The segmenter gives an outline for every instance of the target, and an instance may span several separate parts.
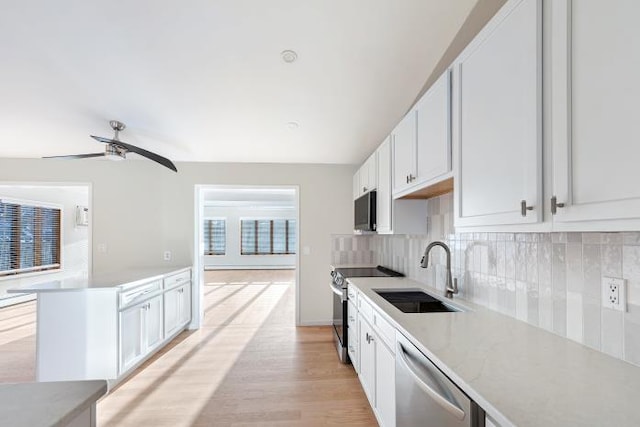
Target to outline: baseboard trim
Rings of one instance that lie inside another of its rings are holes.
[[[330,326],[333,324],[331,319],[327,321],[310,321],[300,322],[296,325],[299,326],[303,327],[310,326]]]
[[[246,266],[239,266],[235,265],[231,266],[213,266],[209,265],[204,267],[204,271],[223,270],[288,270],[295,269],[295,266],[260,266],[256,265]]]

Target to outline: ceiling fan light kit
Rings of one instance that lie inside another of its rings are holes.
[[[126,154],[130,152],[137,154],[156,162],[176,172],[177,168],[169,159],[139,147],[123,142],[119,140],[119,133],[126,128],[125,124],[116,120],[109,121],[111,127],[114,131],[114,137],[111,139],[98,136],[90,135],[93,139],[106,144],[105,152],[62,156],[50,156],[44,158],[56,158],[77,159],[99,157],[104,157],[109,160],[121,161],[126,159]]]

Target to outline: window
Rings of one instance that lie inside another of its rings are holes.
[[[295,254],[296,238],[296,220],[290,219],[267,219],[263,220],[241,220],[241,255],[274,255]]]
[[[58,269],[60,268],[61,209],[34,205],[25,203],[11,202],[0,200],[0,276],[12,275],[29,272]]]
[[[204,255],[225,255],[226,251],[226,219],[206,219],[204,222]]]

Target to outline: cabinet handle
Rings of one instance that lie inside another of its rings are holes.
[[[367,191],[367,187],[363,187],[362,191],[365,192]]]
[[[374,336],[367,333],[366,334],[366,339],[367,343],[369,343],[370,344],[373,340],[374,342]]]
[[[417,178],[411,174],[409,176],[409,181],[412,182]]]
[[[521,203],[521,215],[524,217],[526,217],[527,213],[527,211],[531,211],[535,208],[532,206],[527,206],[526,200],[522,200]]]
[[[557,200],[556,196],[553,196],[551,199],[551,211],[552,215],[556,215],[557,211],[557,208],[563,208],[565,207],[565,203],[558,203]]]
[[[409,181],[409,175],[407,175],[406,178],[406,182],[408,185]]]

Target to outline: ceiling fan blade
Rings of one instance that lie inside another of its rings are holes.
[[[47,156],[42,158],[50,158],[71,159],[81,159],[86,158],[103,157],[105,156],[105,152],[100,152],[102,153],[97,153],[81,154],[73,155],[51,156]]]
[[[136,146],[119,141],[112,141],[111,143],[122,147],[128,151],[134,153],[138,154],[149,159],[158,163],[176,172],[177,172],[176,166],[168,159],[164,157],[157,154]]]
[[[121,142],[113,139],[98,136],[90,135],[91,137],[100,142],[110,144],[110,143],[114,143]]]

